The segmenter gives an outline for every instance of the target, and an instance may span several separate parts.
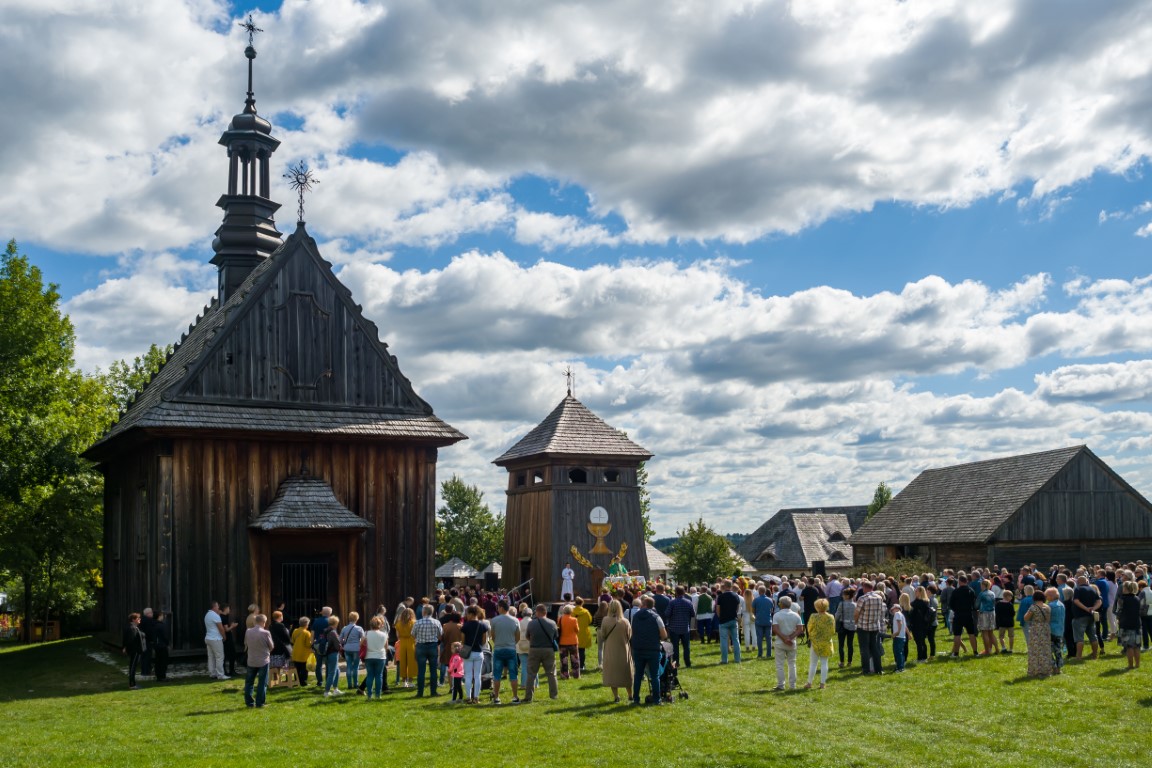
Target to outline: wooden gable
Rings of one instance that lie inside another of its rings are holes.
[[[362,310],[332,272],[331,265],[320,256],[314,240],[301,228],[291,235],[237,305],[224,308],[228,316],[176,390],[165,397],[170,401],[242,404],[288,407],[358,409],[430,415],[431,407],[417,396],[378,336],[377,327],[363,316]]]
[[[1152,505],[1088,448],[1084,447],[1047,483],[994,532],[990,542],[1023,541],[1072,541],[1128,539],[1152,539]]]

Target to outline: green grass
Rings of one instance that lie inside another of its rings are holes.
[[[696,646],[693,668],[680,674],[690,699],[659,708],[615,705],[594,672],[579,681],[561,681],[558,701],[539,700],[528,706],[452,706],[446,697],[416,700],[412,691],[395,692],[375,703],[353,695],[324,700],[313,687],[301,690],[272,689],[266,709],[249,711],[242,703],[242,681],[212,682],[203,675],[127,692],[125,674],[89,656],[103,650],[95,640],[83,638],[30,647],[0,646],[0,701],[3,705],[0,765],[126,766],[314,763],[321,753],[327,766],[368,759],[375,765],[562,766],[722,766],[989,766],[1144,765],[1151,741],[1152,667],[1128,673],[1113,643],[1102,660],[1067,666],[1064,676],[1039,681],[1026,678],[1024,653],[983,659],[939,660],[875,679],[832,668],[827,690],[774,693],[774,662],[754,661],[719,667],[717,645]],[[800,648],[801,685],[807,668],[807,650]]]

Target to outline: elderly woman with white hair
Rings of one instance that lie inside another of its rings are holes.
[[[797,638],[804,632],[803,618],[792,609],[792,599],[786,595],[779,598],[778,609],[773,617],[772,628],[776,664],[777,682],[776,691],[782,691],[785,687],[785,674],[787,674],[789,688],[795,691],[796,683]]]

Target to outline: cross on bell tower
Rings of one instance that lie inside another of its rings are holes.
[[[236,291],[252,269],[281,245],[281,235],[275,226],[274,215],[280,206],[269,199],[270,176],[269,159],[281,142],[271,135],[271,124],[257,113],[253,85],[253,64],[257,54],[253,44],[255,34],[261,32],[250,14],[247,20],[239,25],[248,33],[249,43],[244,52],[248,62],[248,83],[247,96],[242,112],[234,116],[218,142],[227,148],[229,163],[227,192],[216,203],[226,213],[212,245],[215,255],[211,262],[218,267],[219,300],[224,302]]]

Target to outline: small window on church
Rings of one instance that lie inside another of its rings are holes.
[[[828,558],[829,561],[842,561],[847,559],[846,555],[841,552],[837,551],[831,553]]]
[[[545,480],[543,470],[534,470],[533,473],[533,484],[543,484]]]
[[[620,472],[617,470],[605,470],[604,475],[604,479],[606,483],[620,483]]]
[[[573,468],[568,473],[569,482],[573,484],[587,484],[587,472],[582,468]]]
[[[522,487],[526,485],[527,479],[527,473],[518,473],[516,477],[516,487]]]
[[[828,539],[829,542],[842,542],[846,541],[846,538],[841,532],[837,531],[831,534]]]

